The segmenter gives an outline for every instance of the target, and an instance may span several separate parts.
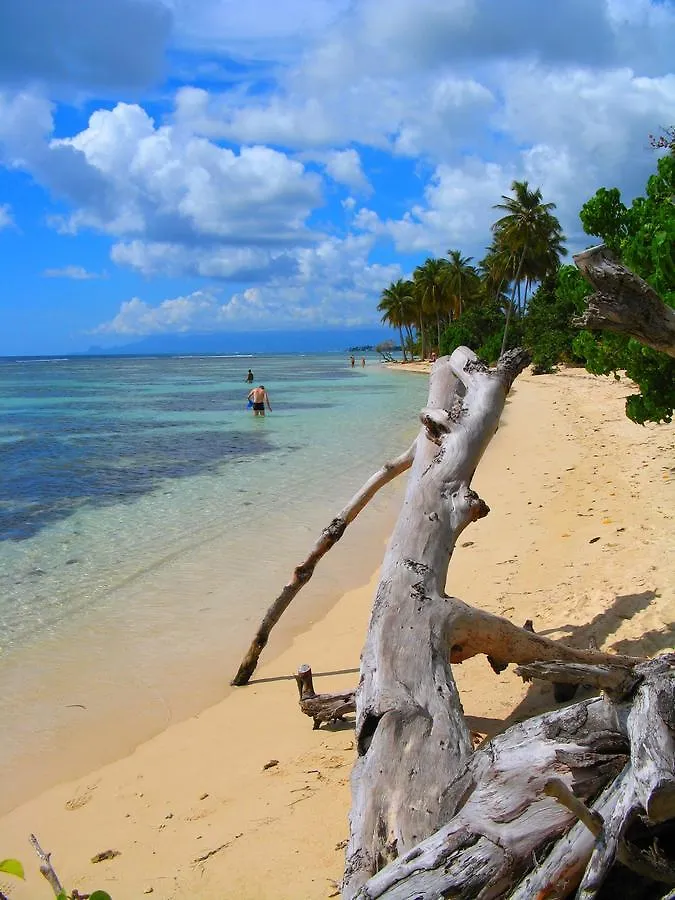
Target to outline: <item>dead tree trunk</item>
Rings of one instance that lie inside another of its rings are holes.
[[[344,897],[453,897],[436,886],[430,894],[409,886],[411,893],[389,893],[365,883],[394,860],[418,860],[418,844],[445,826],[451,830],[438,847],[452,846],[451,858],[465,858],[465,866],[478,866],[477,883],[491,883],[511,856],[480,831],[480,804],[470,820],[451,818],[465,808],[477,777],[472,765],[472,741],[449,664],[482,653],[504,662],[562,661],[633,666],[637,659],[567,648],[444,594],[449,558],[463,529],[490,511],[470,486],[474,471],[497,426],[510,385],[528,361],[522,350],[506,353],[491,371],[464,347],[432,367],[427,408],[420,414],[423,425],[414,448],[414,460],[404,503],[382,565],[361,665],[361,677],[357,693],[357,759],[352,776],[352,805],[344,884]],[[520,767],[529,767],[515,746],[505,751],[507,783]],[[542,749],[541,772],[550,777],[553,758]],[[555,808],[551,818],[569,825],[569,812]],[[498,797],[496,786],[494,770],[485,791]],[[516,787],[512,800],[526,803]],[[513,866],[513,879],[519,874],[519,866]],[[469,892],[457,896],[480,896]]]
[[[650,285],[618,261],[604,244],[584,251],[574,256],[576,265],[597,292],[586,299],[587,308],[581,316],[573,320],[574,324],[588,328],[596,328],[613,331],[631,336],[654,349],[675,357],[675,310],[666,305]]]
[[[675,773],[669,767],[673,748],[672,732],[661,742],[645,740],[645,730],[664,739],[664,729],[672,719],[672,696],[675,685],[675,655],[671,654],[636,669],[640,683],[636,694],[615,699],[597,698],[538,716],[512,727],[468,758],[449,785],[435,784],[435,794],[441,796],[448,811],[448,823],[376,874],[351,895],[361,900],[438,900],[442,897],[522,900],[568,898],[579,888],[578,898],[594,898],[615,859],[652,881],[668,886],[675,885],[675,863],[672,846],[637,848],[628,839],[629,826],[639,816],[651,827],[672,816]],[[586,808],[583,801],[596,798],[592,811]]]

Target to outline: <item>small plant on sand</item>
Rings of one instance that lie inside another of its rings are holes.
[[[90,894],[79,893],[76,888],[70,893],[63,888],[50,860],[51,854],[44,851],[35,836],[31,835],[31,842],[41,860],[40,871],[43,876],[50,886],[57,900],[111,900],[110,896],[106,891],[96,890]],[[19,860],[9,858],[0,861],[0,872],[25,880],[25,873],[23,865]],[[11,890],[5,885],[0,885],[0,900],[9,900],[8,895],[2,890]]]

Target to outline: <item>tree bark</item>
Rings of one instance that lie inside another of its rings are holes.
[[[586,299],[587,308],[581,316],[572,320],[579,327],[604,329],[628,335],[655,349],[675,358],[675,310],[666,305],[650,285],[620,262],[605,245],[598,245],[573,256],[576,265],[597,292]]]

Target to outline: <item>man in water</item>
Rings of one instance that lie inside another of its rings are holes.
[[[265,404],[267,404],[267,408],[272,411],[268,395],[263,385],[261,385],[251,390],[248,396],[248,400],[252,402],[253,408],[254,416],[265,416]]]
[[[248,373],[245,380],[248,383],[253,383],[254,379],[254,374],[250,368],[249,367]]]

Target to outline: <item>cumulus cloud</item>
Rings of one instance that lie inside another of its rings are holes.
[[[672,4],[646,0],[517,0],[501,4],[488,0],[331,0],[243,5],[232,0],[164,0],[175,24],[174,44],[213,53],[213,60],[194,56],[193,62],[226,71],[226,91],[183,84],[160,122],[137,103],[96,110],[80,133],[54,136],[54,110],[47,98],[27,89],[0,97],[0,162],[28,172],[66,206],[48,220],[65,236],[92,229],[111,237],[113,261],[150,277],[188,275],[242,285],[228,300],[201,291],[152,308],[136,297],[120,310],[118,324],[208,327],[203,323],[253,321],[372,321],[375,296],[401,269],[372,263],[383,244],[407,255],[443,254],[452,246],[478,257],[489,239],[495,204],[514,179],[527,179],[554,202],[574,248],[581,239],[577,209],[600,186],[618,185],[629,197],[640,190],[655,160],[646,135],[671,122],[675,99],[672,47],[675,43],[675,11]],[[158,0],[124,0],[152,7]]]
[[[38,177],[58,198],[68,201],[74,211],[50,219],[62,234],[76,234],[87,227],[121,239],[113,252],[114,259],[149,273],[157,271],[162,259],[173,274],[183,270],[232,277],[248,277],[253,269],[278,271],[291,265],[285,249],[315,240],[305,221],[322,200],[321,177],[281,151],[258,145],[231,150],[173,125],[158,126],[139,105],[119,103],[112,109],[93,112],[87,128],[72,137],[52,138],[52,111],[48,102],[26,92],[9,98],[0,98],[0,151],[7,165],[25,169]]]
[[[15,224],[10,204],[0,204],[0,230],[12,227],[15,227]]]
[[[355,226],[367,233],[391,239],[399,252],[446,254],[450,247],[460,246],[478,254],[489,238],[491,224],[495,218],[493,206],[508,189],[517,169],[472,158],[457,167],[442,165],[437,167],[424,192],[424,202],[415,205],[399,219],[388,218],[382,219],[374,209],[360,208],[355,217]]]
[[[189,295],[169,299],[155,305],[149,304],[137,297],[122,303],[116,316],[96,329],[96,333],[134,335],[170,332],[241,330],[256,327],[272,329],[295,326],[357,325],[378,322],[374,299],[385,284],[403,275],[399,264],[374,264],[367,261],[373,246],[373,236],[364,234],[350,236],[345,239],[327,238],[313,246],[296,250],[296,266],[292,275],[270,275],[265,284],[248,286],[224,299],[214,290],[198,290]]]
[[[90,90],[134,89],[151,85],[159,79],[164,69],[164,56],[171,30],[172,20],[170,9],[162,0],[106,0],[100,3],[88,0],[4,0],[0,6],[0,83],[17,86],[42,82],[51,86],[64,86]]]
[[[105,273],[98,273],[90,272],[81,266],[70,265],[60,268],[48,268],[43,273],[44,277],[53,278],[64,278],[74,280],[90,280],[108,277]]]
[[[334,152],[328,154],[325,165],[327,174],[335,181],[357,191],[370,193],[372,189],[362,169],[360,156],[354,148]]]

